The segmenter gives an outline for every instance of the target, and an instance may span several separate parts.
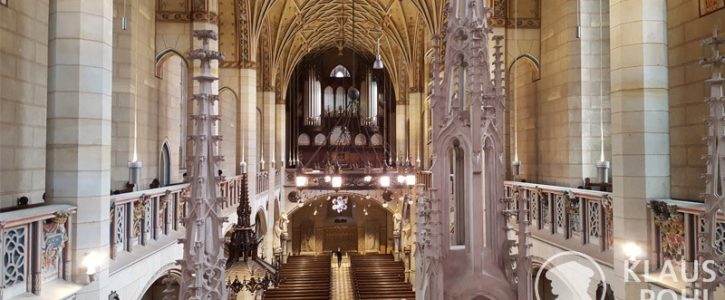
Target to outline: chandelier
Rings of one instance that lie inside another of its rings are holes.
[[[341,196],[339,196],[332,200],[332,209],[339,213],[340,213],[348,208],[347,204],[348,202],[348,198],[344,198]]]

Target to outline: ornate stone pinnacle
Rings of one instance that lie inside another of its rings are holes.
[[[184,221],[187,236],[182,241],[184,245],[184,259],[179,262],[181,266],[181,277],[179,299],[195,299],[226,300],[225,274],[222,225],[221,206],[218,195],[218,184],[220,179],[216,175],[215,162],[219,160],[218,148],[221,138],[213,134],[213,128],[220,119],[213,109],[213,102],[219,98],[212,93],[212,83],[218,78],[211,74],[211,61],[224,57],[218,52],[209,49],[209,40],[216,40],[217,34],[210,30],[193,31],[193,36],[202,40],[202,48],[190,51],[189,58],[200,60],[200,73],[193,78],[199,82],[199,92],[191,98],[195,105],[195,111],[191,118],[193,130],[189,137],[192,147],[189,158],[191,191],[190,199],[195,201],[188,201],[188,216]]]

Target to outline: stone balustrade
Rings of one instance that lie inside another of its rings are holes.
[[[510,181],[505,182],[506,197],[513,197],[515,192],[526,199],[529,207],[532,237],[566,250],[578,251],[586,254],[602,263],[612,266],[613,262],[613,217],[611,193],[597,191]]]
[[[261,193],[266,192],[269,188],[269,172],[267,171],[260,171],[257,173],[256,184],[256,189],[257,193]]]
[[[279,168],[275,170],[274,180],[275,186],[275,187],[279,187],[281,186],[282,178],[282,172]]]
[[[648,205],[650,209],[652,236],[650,247],[653,251],[649,254],[650,268],[655,272],[661,269],[666,261],[670,261],[676,268],[680,267],[680,263],[686,263],[691,267],[693,262],[700,259],[701,246],[704,236],[704,221],[702,216],[706,207],[704,203],[700,202],[665,199],[648,200]],[[721,213],[718,218],[713,240],[717,242],[714,246],[718,255],[723,255],[725,251],[725,216]]]
[[[114,259],[126,253],[132,253],[137,246],[145,246],[158,242],[160,246],[167,245],[170,241],[174,241],[183,234],[183,219],[186,214],[186,205],[184,199],[190,192],[189,183],[181,184],[111,196],[110,227],[110,258]],[[228,215],[236,209],[243,186],[242,175],[224,178],[219,184],[222,198],[222,210],[224,215]]]
[[[70,236],[72,223],[67,221],[76,213],[76,207],[63,204],[49,204],[36,206],[0,213],[0,299],[8,299],[27,292],[39,295],[43,284],[57,279],[71,280],[71,275]]]

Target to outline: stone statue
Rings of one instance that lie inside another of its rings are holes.
[[[395,213],[393,216],[394,225],[393,230],[394,235],[399,235],[401,230],[401,227],[402,217],[400,213]]]
[[[273,250],[279,249],[281,245],[280,240],[282,232],[282,230],[280,224],[282,222],[280,219],[276,220],[274,225],[273,228]]]

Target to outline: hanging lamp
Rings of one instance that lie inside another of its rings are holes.
[[[347,96],[354,101],[358,100],[360,96],[360,90],[355,87],[356,83],[356,58],[354,50],[355,44],[355,1],[351,0],[352,4],[352,50],[351,50],[353,57],[353,63],[352,82],[351,87],[348,89]]]
[[[377,43],[377,48],[376,53],[375,60],[373,64],[373,69],[379,70],[384,68],[384,66],[383,62],[381,58],[380,49],[380,38],[378,38]]]

